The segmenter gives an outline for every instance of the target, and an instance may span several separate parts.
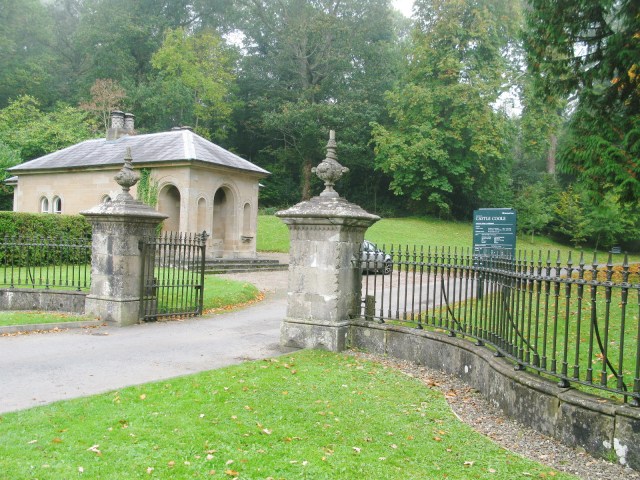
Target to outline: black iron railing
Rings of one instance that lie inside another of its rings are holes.
[[[91,239],[87,237],[74,238],[66,237],[44,237],[43,236],[10,236],[0,237],[0,286],[14,288],[26,287],[52,289],[71,289],[80,290],[89,288],[91,276]]]
[[[140,320],[153,321],[163,318],[178,318],[202,314],[203,307],[205,250],[207,236],[205,232],[199,234],[172,232],[166,232],[159,236],[147,238],[140,243],[143,265],[141,284]]]
[[[363,271],[380,272],[363,276],[363,318],[379,322],[394,322],[420,328],[436,329],[453,336],[458,335],[474,339],[478,345],[486,345],[494,349],[496,355],[510,358],[517,369],[527,368],[557,379],[560,387],[568,387],[571,381],[601,391],[611,392],[636,406],[640,405],[640,290],[639,265],[630,265],[626,256],[621,264],[615,266],[610,253],[605,264],[600,264],[595,254],[588,262],[582,252],[576,262],[570,253],[564,262],[559,253],[520,253],[514,258],[475,258],[471,251],[446,248],[394,247],[384,253],[391,260],[392,272],[386,275],[375,264],[371,254],[362,253],[360,262]]]

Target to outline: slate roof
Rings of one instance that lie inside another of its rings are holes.
[[[133,165],[181,160],[199,161],[208,164],[251,172],[266,176],[269,172],[186,129],[142,135],[123,136],[116,140],[96,139],[85,141],[8,169],[13,174],[40,170],[65,169],[114,165],[122,165],[127,147],[131,147]]]

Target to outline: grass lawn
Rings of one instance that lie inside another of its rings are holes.
[[[76,315],[65,313],[46,312],[34,311],[6,311],[0,313],[0,327],[4,326],[23,325],[59,323],[93,320],[93,317],[82,315]]]
[[[89,288],[91,273],[91,266],[88,264],[84,265],[69,265],[18,267],[13,268],[9,267],[0,267],[0,286],[3,288],[8,288],[13,285],[17,288],[32,288],[41,289],[48,288],[58,290],[76,290],[88,292]]]
[[[257,238],[257,250],[271,252],[289,252],[289,234],[288,227],[278,218],[273,215],[259,215],[257,229],[258,233]]]
[[[206,275],[204,292],[203,309],[205,313],[211,313],[216,311],[227,310],[252,302],[260,298],[260,292],[255,286],[247,282],[243,282],[221,278],[215,275]],[[87,316],[75,316],[67,314],[40,312],[0,312],[0,326],[21,325],[47,323],[67,322],[85,320],[93,319]]]
[[[573,478],[502,449],[455,418],[441,394],[415,380],[378,364],[328,352],[305,351],[279,358],[254,362],[81,399],[72,400],[0,416],[0,470],[5,479],[65,479],[78,477],[108,479],[160,478],[277,479],[410,479],[439,478],[460,479]]]
[[[205,275],[205,283],[203,305],[204,312],[219,309],[228,309],[254,301],[259,298],[260,294],[259,290],[251,283],[221,278],[215,275]]]
[[[392,245],[412,246],[416,245],[421,246],[471,248],[473,239],[472,228],[472,223],[447,221],[430,218],[383,218],[367,230],[365,238],[390,251]],[[289,236],[287,228],[278,217],[267,215],[258,215],[258,229],[257,250],[262,251],[289,252]],[[562,260],[566,261],[568,252],[575,249],[560,244],[542,236],[519,236],[517,240],[517,249],[530,251],[534,249],[536,261],[539,249],[545,253],[549,250],[553,253],[552,262],[555,262],[557,251],[560,250]],[[613,263],[622,263],[623,255],[614,255]],[[640,261],[640,255],[632,255],[629,260],[636,262]],[[594,253],[590,252],[586,257],[586,263],[591,262]],[[607,260],[605,254],[600,254],[599,259],[602,264]],[[574,256],[574,263],[578,263],[579,257]],[[543,256],[543,262],[547,257]]]

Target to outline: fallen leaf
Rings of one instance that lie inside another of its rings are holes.
[[[79,466],[78,469],[79,473],[83,473],[84,472],[84,468],[81,466]]]
[[[154,470],[154,468],[152,467],[148,467],[146,471],[148,473],[146,474],[151,474]]]
[[[475,462],[473,461],[465,461],[463,465],[467,467],[473,466]]]
[[[361,451],[362,450],[358,447],[352,447],[355,452],[356,453],[360,453]]]
[[[142,394],[138,397],[142,400],[146,399],[146,394]]]
[[[239,475],[239,472],[234,470],[229,469],[224,471],[225,474],[231,476],[235,476]]]
[[[88,448],[87,451],[90,451],[96,453],[97,455],[101,455],[101,451],[98,449],[99,445],[97,444]]]

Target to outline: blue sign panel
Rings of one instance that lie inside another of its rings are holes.
[[[508,208],[482,208],[474,211],[473,232],[473,246],[474,256],[507,256],[513,258],[515,254],[516,242],[516,210]]]

